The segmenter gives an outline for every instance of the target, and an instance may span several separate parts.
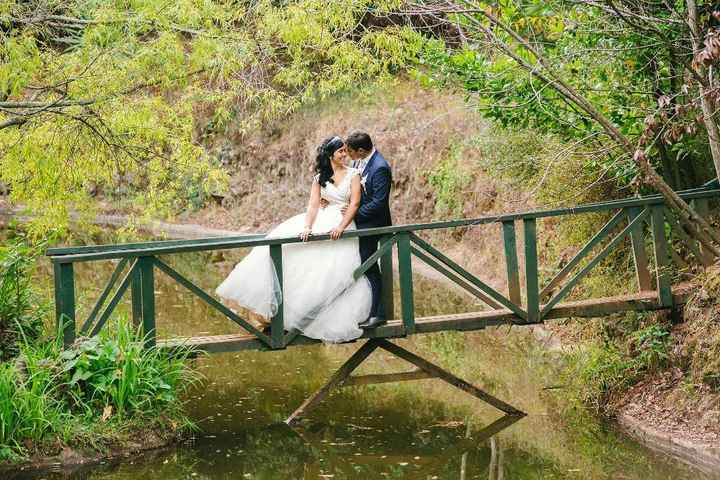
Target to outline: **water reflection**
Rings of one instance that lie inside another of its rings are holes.
[[[377,443],[378,435],[372,428],[354,425],[336,426],[319,423],[312,423],[298,427],[288,427],[283,422],[241,433],[210,435],[198,438],[181,447],[143,455],[130,462],[62,470],[54,472],[24,473],[10,476],[9,480],[32,479],[89,479],[96,478],[113,479],[142,478],[150,480],[168,478],[230,479],[243,478],[272,479],[282,478],[303,479],[332,478],[416,478],[455,479],[481,478],[500,479],[504,471],[501,453],[494,435],[518,421],[521,417],[505,416],[474,432],[470,423],[435,425],[418,433],[402,430],[382,435],[384,444],[389,440],[396,445],[390,450]]]

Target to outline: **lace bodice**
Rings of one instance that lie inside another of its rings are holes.
[[[359,170],[354,168],[349,168],[343,179],[337,185],[330,182],[327,182],[325,187],[321,187],[321,198],[325,199],[332,205],[344,205],[349,204],[351,195],[351,185],[353,176],[361,174]]]

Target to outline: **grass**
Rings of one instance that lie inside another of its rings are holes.
[[[31,271],[37,257],[44,248],[44,244],[29,246],[22,238],[10,241],[4,246],[0,247],[0,361],[9,359],[17,354],[17,343],[21,336],[31,339],[37,338],[41,331],[43,323],[42,319],[47,309],[31,288]]]
[[[122,445],[124,440],[134,440],[137,432],[155,429],[167,435],[192,427],[192,423],[185,417],[180,396],[186,388],[199,380],[198,374],[188,367],[189,348],[169,352],[154,348],[145,348],[141,333],[133,329],[128,321],[120,320],[114,329],[92,338],[82,339],[68,349],[63,349],[57,341],[22,343],[19,347],[20,354],[15,361],[0,364],[0,460],[15,461],[34,453],[53,454],[63,446],[80,449],[100,450]]]
[[[568,356],[567,368],[564,374],[566,382],[573,387],[571,390],[576,400],[590,408],[594,413],[606,416],[612,416],[618,401],[624,392],[647,374],[656,372],[668,366],[670,359],[670,335],[669,326],[651,314],[643,315],[633,313],[628,315],[619,315],[610,321],[605,321],[599,338],[580,347]],[[638,321],[647,321],[646,326],[638,325]]]

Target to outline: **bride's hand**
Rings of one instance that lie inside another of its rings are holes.
[[[338,226],[329,232],[330,236],[332,240],[338,240],[341,236],[343,234],[344,230],[342,227]]]
[[[307,242],[309,238],[312,234],[312,229],[310,228],[304,228],[302,232],[299,235],[303,242]]]

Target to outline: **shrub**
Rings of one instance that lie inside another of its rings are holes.
[[[80,341],[73,348],[63,351],[60,356],[61,368],[65,375],[64,379],[74,404],[92,416],[102,413],[106,416],[112,413],[120,418],[177,412],[180,406],[179,395],[183,389],[197,379],[196,374],[186,366],[186,360],[191,351],[187,349],[179,349],[171,353],[155,347],[146,349],[140,331],[134,331],[128,321],[121,321],[115,330],[105,330],[98,336]]]
[[[460,158],[463,150],[463,146],[453,146],[446,157],[437,164],[433,169],[426,173],[428,181],[435,191],[436,197],[435,213],[437,217],[450,216],[460,216],[463,212],[463,207],[464,191],[471,182],[471,177],[461,163]]]
[[[613,413],[615,402],[624,391],[639,381],[642,375],[666,367],[669,359],[670,332],[664,324],[654,323],[644,327],[626,332],[617,325],[603,327],[605,337],[602,342],[598,341],[569,356],[569,367],[566,372],[569,382],[573,384],[579,396],[578,400],[587,405],[596,413],[608,415]],[[638,318],[625,320],[631,326]]]
[[[31,247],[22,240],[10,242],[7,246],[0,247],[0,361],[9,359],[18,353],[17,343],[20,338],[24,336],[26,340],[32,340],[38,337],[42,328],[46,307],[35,294],[32,287],[31,271],[37,257],[44,247],[44,243]]]
[[[157,348],[144,348],[143,337],[131,327],[128,321],[120,321],[115,329],[89,339],[81,339],[69,349],[63,351],[60,339],[49,342],[22,343],[16,362],[0,363],[0,461],[20,456],[48,444],[90,444],[94,446],[113,438],[121,431],[132,432],[134,427],[146,428],[150,425],[166,427],[168,432],[174,432],[180,427],[190,427],[191,423],[185,418],[179,396],[199,376],[186,364],[191,349],[177,348],[171,352]]]
[[[609,414],[612,410],[613,401],[618,393],[631,385],[635,380],[634,371],[631,360],[624,355],[613,345],[604,345],[594,344],[571,355],[569,361],[571,366],[565,373],[568,380],[574,386],[574,390],[578,393],[578,400],[599,414]]]

